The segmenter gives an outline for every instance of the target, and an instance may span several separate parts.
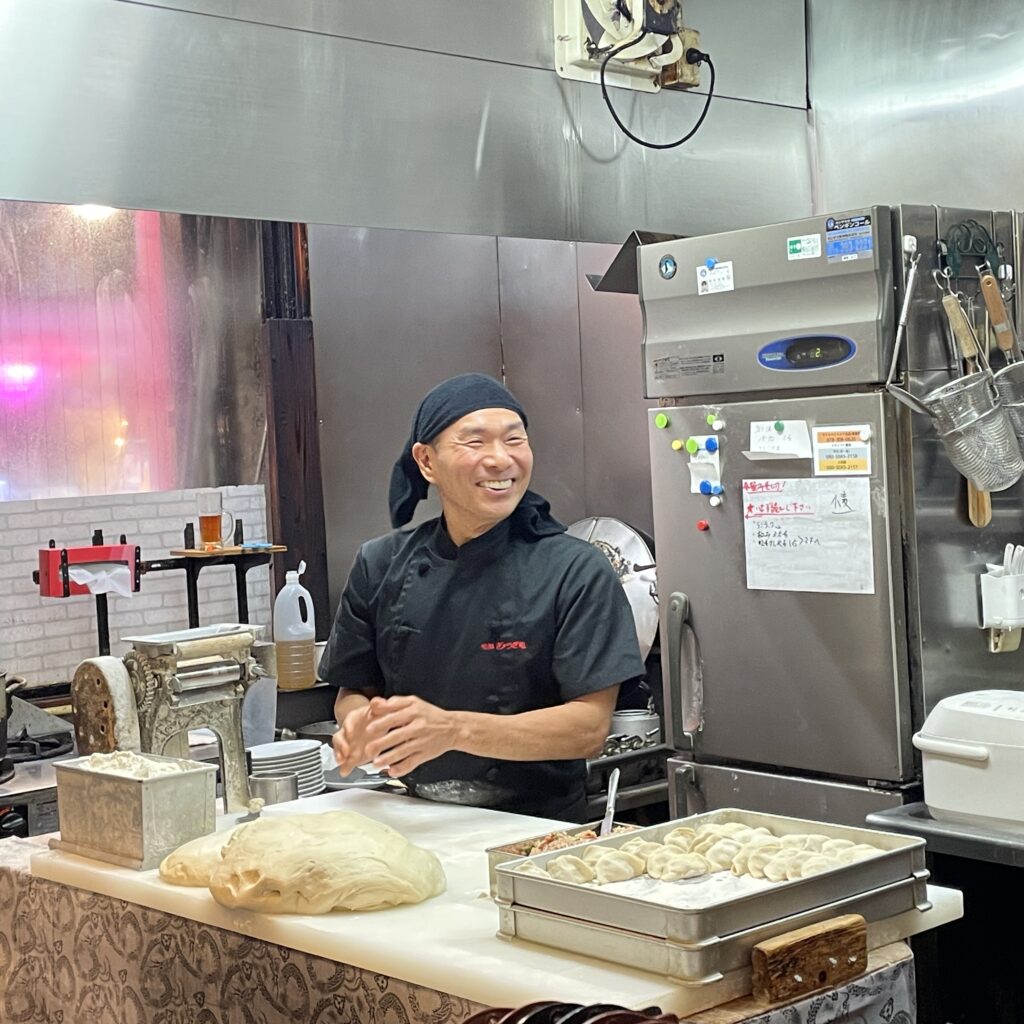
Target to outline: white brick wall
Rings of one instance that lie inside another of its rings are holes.
[[[97,655],[96,602],[89,595],[64,599],[42,598],[30,575],[38,566],[38,552],[52,537],[59,548],[89,545],[94,527],[103,529],[105,541],[116,543],[121,533],[140,546],[143,561],[167,557],[170,549],[182,547],[185,522],[193,521],[197,536],[196,499],[197,490],[0,502],[0,667],[33,681],[68,680],[81,660]],[[184,628],[188,627],[185,574],[177,570],[142,575],[141,589],[129,599],[112,594],[108,596],[111,654],[123,654],[128,646],[118,642],[118,636]],[[200,624],[237,621],[233,568],[227,566],[204,568],[199,578]],[[225,509],[243,521],[246,540],[267,539],[265,489],[260,485],[221,488]],[[260,566],[248,572],[249,621],[268,627],[264,635],[269,638],[272,607],[270,568]]]

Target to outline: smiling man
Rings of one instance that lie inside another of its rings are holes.
[[[463,374],[441,383],[423,399],[414,418],[411,436],[393,470],[389,498],[392,526],[405,527],[431,484],[437,488],[443,515],[412,530],[399,530],[363,544],[350,573],[321,665],[322,677],[339,687],[334,713],[341,725],[333,741],[343,774],[368,761],[403,779],[415,796],[579,822],[585,813],[585,758],[601,751],[620,684],[644,673],[629,603],[607,559],[594,547],[567,535],[543,498],[528,489],[533,466],[525,411],[504,385],[482,374]]]

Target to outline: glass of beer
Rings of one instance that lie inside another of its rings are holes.
[[[223,510],[223,496],[219,490],[200,492],[198,496],[198,513],[200,533],[200,546],[202,550],[209,551],[221,550],[232,535],[234,524],[232,514]]]

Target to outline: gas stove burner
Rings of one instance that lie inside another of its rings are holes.
[[[53,758],[71,752],[73,748],[73,734],[69,732],[59,732],[38,736],[29,736],[26,730],[22,730],[19,734],[8,736],[7,749],[7,760],[15,764],[38,760]]]
[[[6,783],[8,781],[14,776],[15,770],[12,762],[8,759],[0,759],[0,784]]]

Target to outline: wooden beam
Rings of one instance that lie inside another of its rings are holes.
[[[308,319],[270,319],[263,323],[262,335],[267,403],[267,460],[269,540],[288,546],[288,554],[274,557],[275,594],[284,584],[284,574],[304,559],[307,567],[302,583],[312,594],[318,639],[327,638],[333,615],[329,604],[324,507],[320,456],[312,321]]]

